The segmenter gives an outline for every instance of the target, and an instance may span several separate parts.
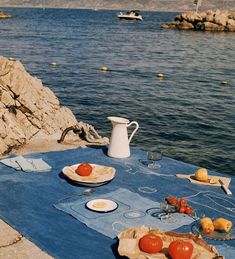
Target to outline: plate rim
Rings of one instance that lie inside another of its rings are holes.
[[[78,183],[79,184],[87,184],[91,185],[102,184],[108,183],[110,181],[114,178],[116,173],[116,169],[114,167],[102,165],[100,164],[89,163],[90,165],[95,166],[101,166],[111,168],[113,169],[112,176],[108,179],[107,179],[104,181],[95,181],[97,182],[84,181],[76,180],[70,177],[65,172],[65,168],[70,168],[72,171],[73,169],[71,168],[77,166],[76,167],[81,164],[83,163],[77,163],[79,164],[75,164],[68,166],[64,166],[62,169],[62,171],[63,175],[64,175],[69,179],[74,182]]]
[[[119,205],[118,204],[117,202],[112,199],[98,198],[90,200],[89,200],[85,205],[88,210],[89,208],[89,210],[101,213],[104,213],[111,212],[117,209]],[[111,203],[115,204],[115,207],[111,209],[107,210],[95,209],[89,206],[89,203],[97,201],[98,200],[104,200],[108,202],[113,202]]]

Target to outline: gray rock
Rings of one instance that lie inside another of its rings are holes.
[[[76,125],[78,122],[70,109],[66,107],[61,107],[58,99],[50,89],[42,85],[42,81],[37,78],[29,75],[20,61],[10,59],[0,56],[0,155],[6,153],[14,147],[18,147],[31,143],[29,142],[52,140],[56,142],[60,138],[63,131],[67,128]],[[66,138],[72,141],[80,140],[78,135],[71,133]]]
[[[199,13],[195,12],[186,12],[181,14],[182,20],[190,23],[194,23],[196,21],[202,21],[203,19],[201,15]]]
[[[191,12],[185,12],[180,15],[175,16],[175,22],[173,23],[168,23],[161,26],[162,28],[173,29],[180,29],[187,30],[192,29],[196,30],[217,31],[235,31],[235,12],[222,11],[218,9],[215,11],[209,10],[206,12],[201,13]]]
[[[161,28],[166,29],[176,29],[177,24],[179,24],[179,22],[177,21],[175,22],[162,24],[161,27]]]
[[[186,21],[182,21],[184,22],[180,22],[179,25],[178,23],[176,27],[179,29],[185,30],[189,30],[194,29],[194,25],[191,23]]]
[[[231,19],[235,20],[235,12],[231,12],[228,14],[228,18]]]
[[[3,12],[4,11],[0,11],[0,19],[7,19],[12,17],[12,16],[8,14]]]
[[[228,19],[227,21],[227,25],[230,26],[235,26],[235,19]]]
[[[204,24],[206,32],[207,31],[224,31],[225,29],[226,28],[222,25],[217,24],[210,22],[205,22]]]
[[[177,15],[174,20],[176,21],[180,21],[181,22],[183,20],[181,15]]]
[[[231,32],[235,32],[235,25],[227,25],[226,28],[226,30]]]
[[[218,13],[220,14],[215,14],[214,19],[214,23],[218,24],[219,25],[226,26],[228,19],[228,14],[226,13]]]
[[[202,22],[198,22],[195,26],[196,31],[197,30],[201,30],[204,31],[205,29],[205,24]]]
[[[206,12],[205,21],[209,22],[213,22],[214,20],[214,12],[211,10],[210,10]]]

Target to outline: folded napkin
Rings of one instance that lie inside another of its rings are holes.
[[[206,182],[199,181],[195,179],[194,174],[187,175],[183,174],[176,174],[177,177],[180,178],[189,180],[192,183],[204,185],[207,185],[221,187],[221,182],[220,184],[219,179],[221,179],[226,187],[228,187],[230,183],[231,179],[232,178],[217,176],[212,176],[210,175],[208,176],[210,181]]]
[[[55,204],[54,207],[69,214],[89,227],[109,237],[114,238],[121,232],[131,227],[144,225],[161,229],[164,231],[168,231],[182,227],[180,226],[191,224],[194,220],[186,214],[181,214],[177,213],[171,214],[171,219],[168,221],[159,219],[159,218],[151,216],[149,212],[151,208],[160,209],[160,204],[152,200],[143,197],[126,189],[121,188],[112,192],[100,195],[97,195],[92,198],[83,196],[76,200],[71,202]],[[106,213],[101,213],[92,211],[86,208],[86,203],[90,200],[98,198],[109,199],[114,201],[118,204],[118,208],[114,211]]]
[[[50,171],[52,167],[47,164],[43,159],[32,159],[26,158],[22,156],[16,156],[18,157],[9,158],[0,160],[0,163],[5,164],[5,165],[13,168],[16,170],[21,170],[27,172],[46,172]]]

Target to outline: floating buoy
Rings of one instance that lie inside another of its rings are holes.
[[[162,73],[158,73],[157,76],[159,78],[163,78],[164,76],[164,74]]]
[[[51,62],[50,65],[54,67],[58,66],[57,65],[57,63],[55,62]]]
[[[230,82],[227,80],[224,81],[222,81],[221,84],[226,85]]]
[[[104,66],[100,68],[100,71],[105,72],[109,71],[108,70],[108,68]]]

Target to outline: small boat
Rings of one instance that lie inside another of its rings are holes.
[[[130,11],[129,11],[125,13],[121,12],[118,15],[117,13],[117,17],[120,19],[127,20],[137,20],[142,21],[143,19],[144,18],[140,15],[138,10],[132,10]]]

